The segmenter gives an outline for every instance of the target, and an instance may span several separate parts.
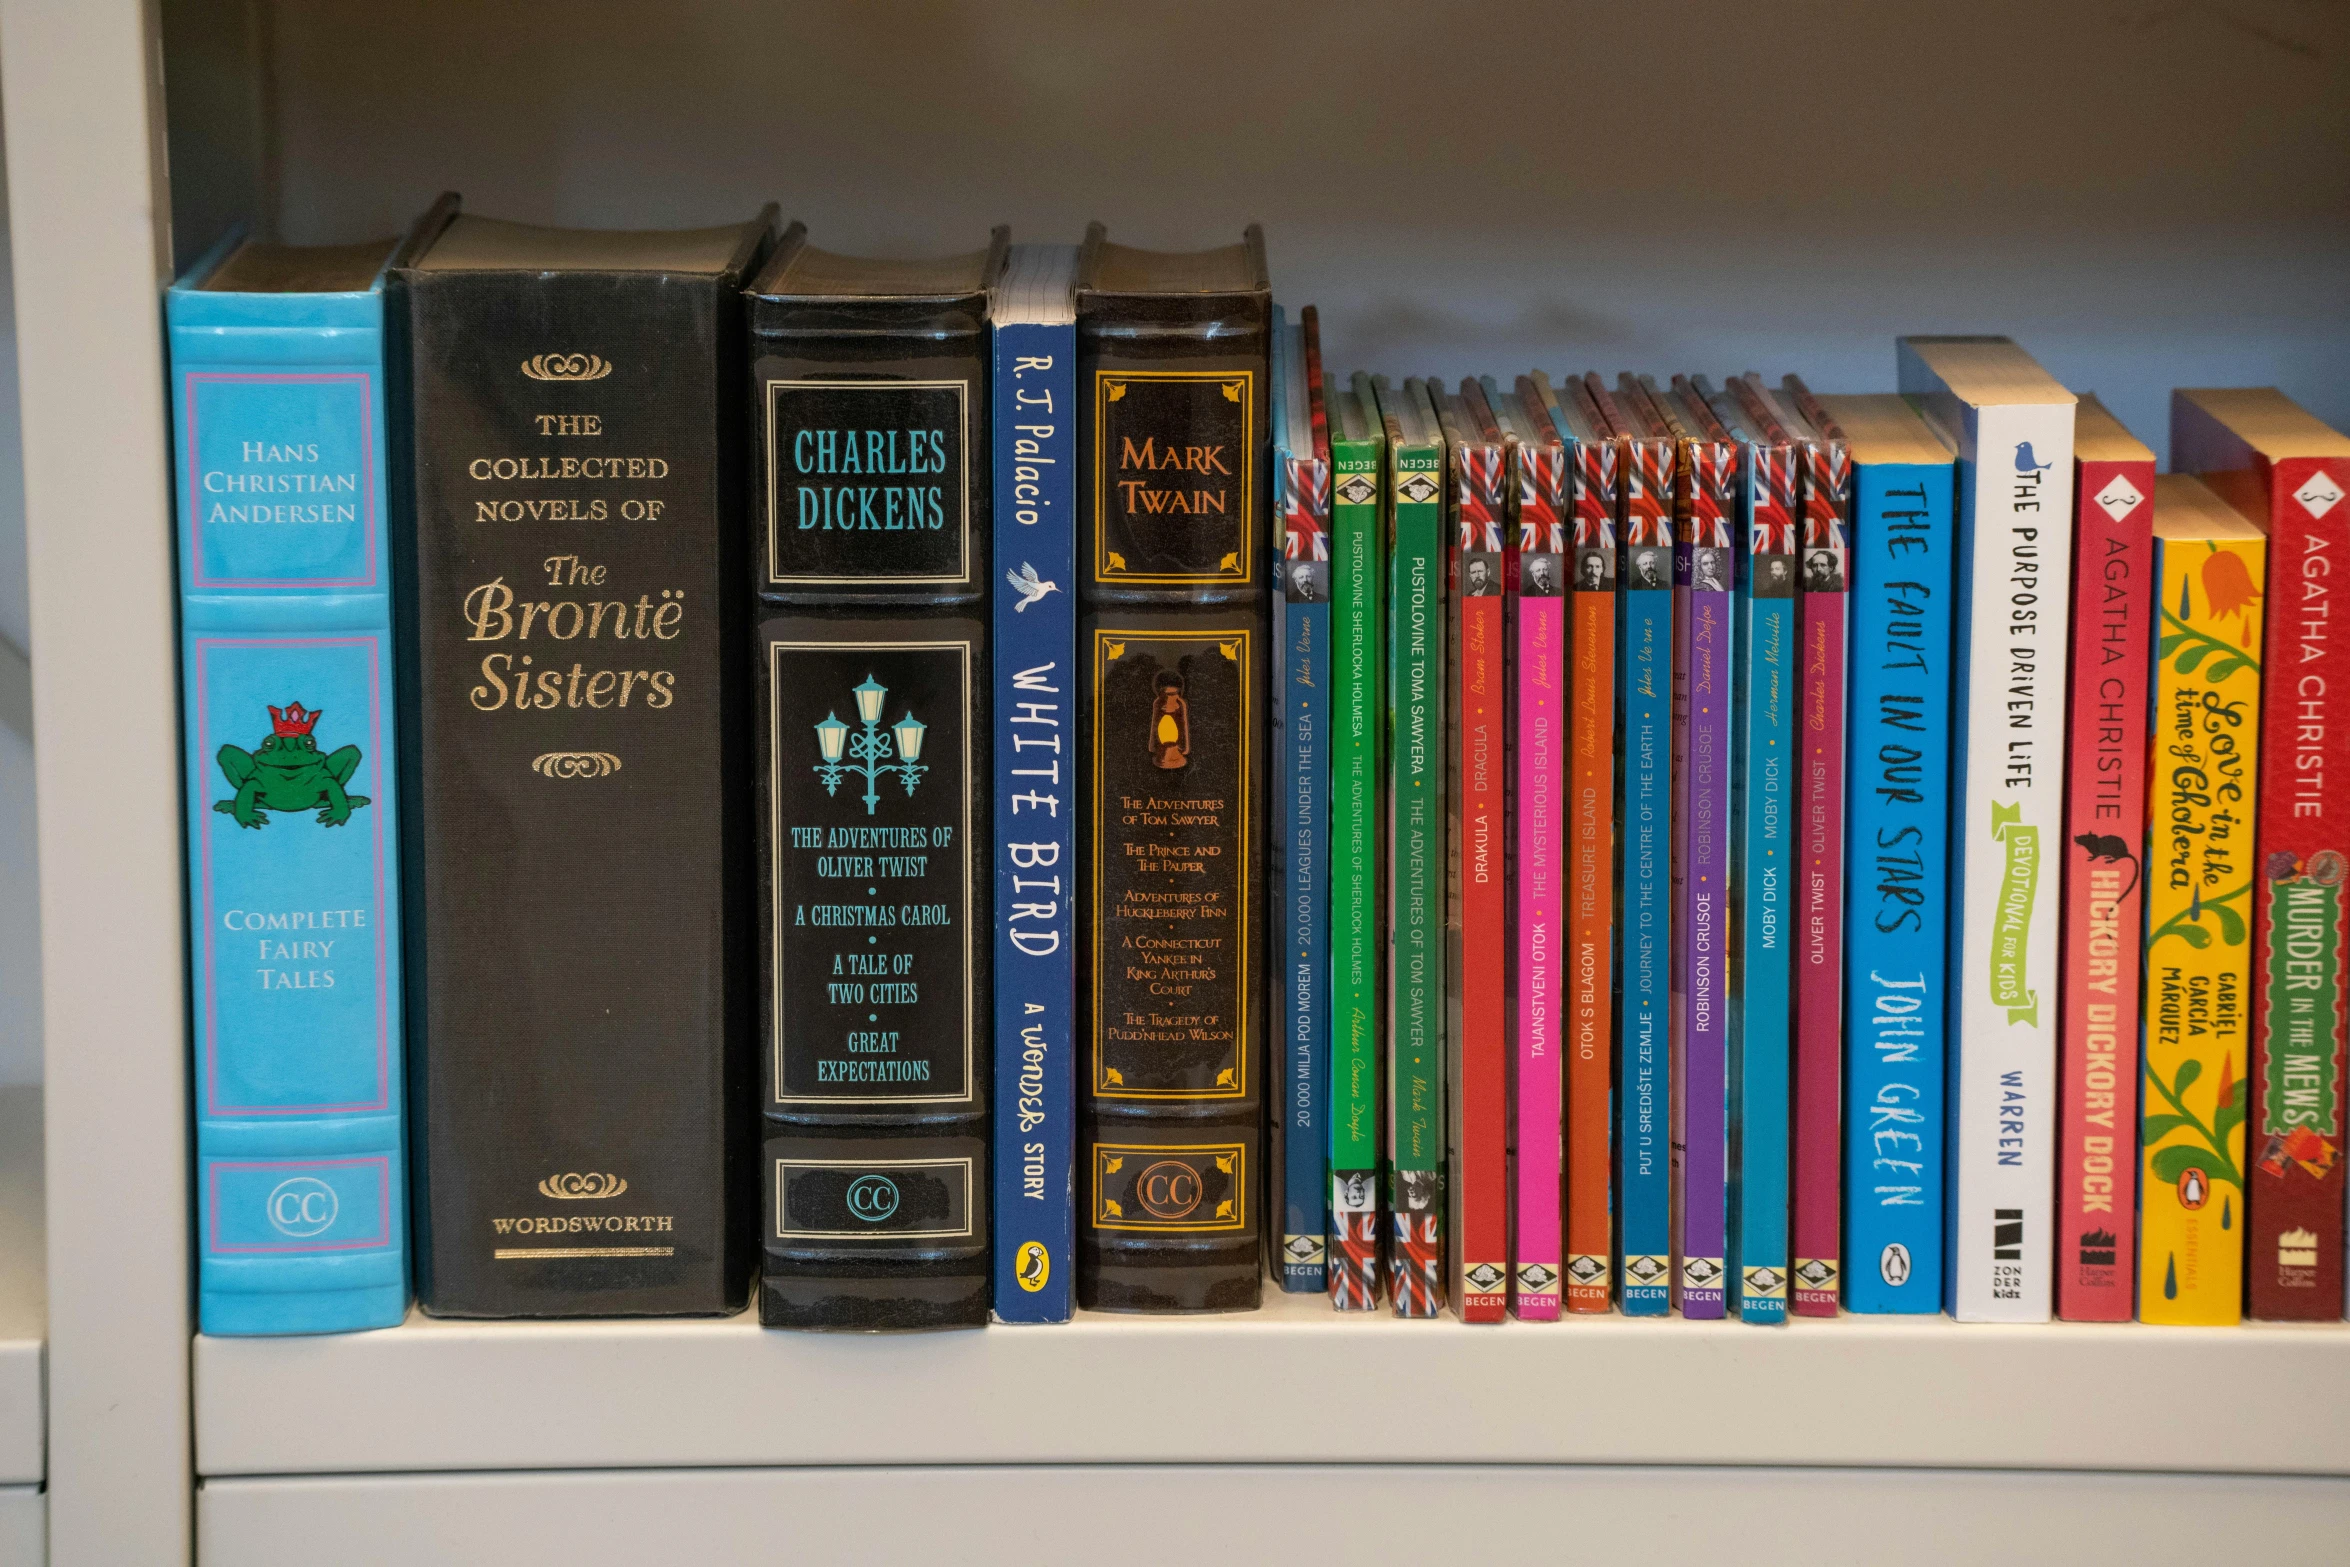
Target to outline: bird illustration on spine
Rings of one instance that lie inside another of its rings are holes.
[[[842,780],[862,776],[866,785],[863,799],[868,815],[875,814],[879,802],[878,781],[886,775],[899,780],[910,798],[928,768],[919,762],[926,726],[909,711],[895,724],[885,729],[879,723],[887,690],[870,675],[852,691],[861,727],[855,733],[832,712],[812,726],[816,732],[820,759],[813,768],[830,796],[836,793]]]

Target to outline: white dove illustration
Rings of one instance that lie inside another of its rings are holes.
[[[1058,590],[1058,583],[1040,579],[1033,565],[1024,561],[1017,572],[1007,571],[1006,580],[1021,596],[1019,603],[1015,605],[1015,613],[1020,612],[1050,593]]]

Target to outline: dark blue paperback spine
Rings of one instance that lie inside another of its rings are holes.
[[[1947,1052],[1949,853],[1955,535],[1953,469],[1949,463],[1855,463],[1855,529],[1852,549],[1847,870],[1845,1307],[1859,1313],[1934,1313],[1942,1307],[1946,1170],[1945,1075]]]
[[[996,853],[995,1044],[996,1075],[994,1316],[1005,1323],[1065,1323],[1072,1315],[1075,954],[1075,655],[1076,397],[1073,247],[1016,247],[994,311],[994,560],[1003,573],[994,591],[994,818]]]
[[[1280,1004],[1285,1052],[1277,1119],[1280,1123],[1284,1202],[1277,1278],[1285,1292],[1324,1292],[1329,1190],[1327,1104],[1330,999],[1329,878],[1329,701],[1331,616],[1328,535],[1330,484],[1327,454],[1318,456],[1309,410],[1307,330],[1284,325],[1277,309],[1274,321],[1273,376],[1279,402],[1274,421],[1281,526],[1273,611],[1277,662],[1274,709],[1279,800],[1276,854],[1282,911],[1272,930],[1282,947],[1272,971],[1284,977]]]

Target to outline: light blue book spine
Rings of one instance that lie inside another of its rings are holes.
[[[1327,460],[1317,460],[1308,393],[1304,328],[1286,324],[1278,306],[1273,317],[1272,377],[1278,401],[1273,419],[1279,523],[1274,544],[1277,585],[1272,609],[1276,655],[1274,711],[1277,794],[1274,866],[1281,915],[1271,923],[1284,1051],[1274,1123],[1284,1191],[1277,1280],[1287,1293],[1325,1292],[1329,1189],[1327,1101],[1330,996],[1329,883],[1329,719],[1331,611],[1328,537],[1329,475]]]
[[[994,808],[997,925],[993,982],[995,994],[994,1317],[1006,1323],[1062,1323],[1072,1317],[1074,1260],[1075,778],[1067,746],[1075,735],[1076,421],[1074,246],[1016,246],[993,306],[994,372]],[[1055,756],[1063,783],[1047,782]]]
[[[1951,708],[1956,546],[1951,463],[1855,463],[1855,525],[1851,552],[1848,770],[1844,1306],[1853,1312],[1932,1314],[1943,1305],[1946,1160],[1945,1084],[1949,971]]]
[[[396,731],[384,439],[383,290],[265,294],[201,290],[217,254],[168,295],[181,601],[196,1163],[199,1327],[208,1334],[320,1334],[398,1324],[407,1302]]]
[[[1788,446],[1748,442],[1743,454],[1738,580],[1734,603],[1733,642],[1737,651],[1732,772],[1734,932],[1730,966],[1728,1279],[1742,1321],[1769,1324],[1786,1320],[1789,1288],[1790,1024],[1792,1003],[1791,892],[1795,872],[1793,719],[1799,663],[1797,623],[1793,453]]]
[[[1664,1315],[1670,1312],[1672,1235],[1670,991],[1672,960],[1671,864],[1672,860],[1671,708],[1675,629],[1668,526],[1658,516],[1626,527],[1618,635],[1620,968],[1618,1130],[1621,1302],[1626,1315]],[[1627,454],[1625,483],[1628,494],[1639,484],[1652,503],[1665,495],[1667,468],[1637,448]]]

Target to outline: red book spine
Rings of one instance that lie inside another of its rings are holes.
[[[1618,447],[1612,440],[1577,443],[1573,517],[1575,560],[1569,672],[1572,699],[1567,826],[1568,996],[1566,1136],[1566,1309],[1574,1313],[1605,1313],[1610,1309],[1612,1230],[1611,1078],[1615,804],[1615,535]]]
[[[2274,461],[2266,494],[2270,530],[2262,769],[2257,838],[2248,1189],[2248,1316],[2264,1320],[2337,1320],[2344,1307],[2344,1170],[2341,1161],[2346,1040],[2344,953],[2350,885],[2350,629],[2330,613],[2350,571],[2350,460],[2293,456]]]
[[[2060,1143],[2058,1153],[2056,1306],[2061,1320],[2130,1321],[2134,1306],[2139,1067],[2150,632],[2155,613],[2152,535],[2154,468],[2152,460],[2081,460],[2077,466],[2069,695],[2070,729],[2062,899]]]
[[[1508,943],[1506,799],[1507,752],[1504,601],[1499,570],[1504,561],[1502,446],[1470,441],[1458,449],[1459,535],[1454,567],[1459,649],[1456,684],[1458,808],[1456,895],[1459,909],[1460,1062],[1459,1219],[1460,1317],[1467,1322],[1500,1322],[1506,1314],[1510,1252],[1508,1230]]]

